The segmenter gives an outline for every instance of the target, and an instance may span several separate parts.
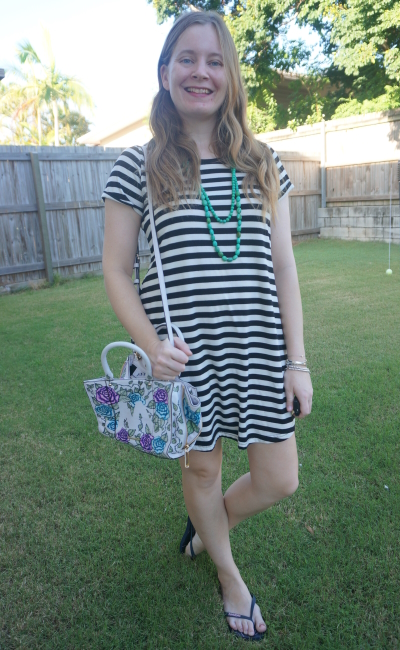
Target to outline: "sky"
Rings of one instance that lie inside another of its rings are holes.
[[[8,63],[16,63],[15,50],[18,43],[29,40],[41,58],[46,56],[43,40],[43,26],[49,31],[57,67],[64,74],[73,76],[80,80],[94,100],[95,107],[93,113],[84,112],[92,123],[91,130],[127,122],[147,114],[153,97],[158,88],[157,75],[157,62],[166,36],[172,24],[173,20],[157,26],[155,9],[144,0],[116,0],[106,2],[101,0],[69,0],[65,3],[58,0],[19,0],[2,4],[0,27],[0,68],[7,68]],[[291,39],[301,36],[311,44],[315,44],[315,39],[308,32],[293,28],[290,34]]]
[[[101,0],[69,0],[65,3],[58,0],[19,0],[15,2],[2,3],[0,26],[0,68],[7,68],[8,63],[16,63],[15,54],[16,45],[22,41],[29,40],[40,56],[46,57],[43,41],[43,25],[50,33],[56,64],[61,72],[79,79],[94,100],[95,108],[93,114],[85,113],[93,124],[91,128],[101,128],[110,123],[128,122],[132,116],[139,117],[147,113],[151,100],[158,88],[157,75],[157,62],[164,41],[172,22],[157,26],[155,10],[144,0],[116,0],[105,2]]]

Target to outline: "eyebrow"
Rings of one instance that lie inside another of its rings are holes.
[[[179,52],[178,56],[180,56],[186,53],[192,54],[196,54],[197,53],[193,50],[189,49],[186,49]],[[217,56],[221,58],[222,58],[222,53],[210,53],[209,57],[210,56]]]

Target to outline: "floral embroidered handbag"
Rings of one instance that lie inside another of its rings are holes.
[[[185,455],[185,467],[189,467],[188,455],[201,431],[201,418],[200,403],[195,388],[188,383],[178,378],[174,381],[165,381],[154,379],[151,374],[151,366],[147,355],[136,345],[122,341],[108,344],[103,351],[100,359],[106,376],[98,379],[84,381],[84,386],[97,419],[99,432],[123,443],[127,443],[144,452],[163,458],[175,459]],[[120,379],[114,378],[107,361],[107,353],[114,347],[127,347],[136,354],[130,355],[124,365]],[[135,366],[134,373],[130,374],[131,365]]]
[[[132,343],[123,341],[111,343],[104,348],[101,355],[101,361],[105,376],[97,379],[84,381],[84,386],[97,419],[99,432],[146,453],[163,458],[175,459],[185,455],[185,467],[189,467],[188,454],[201,432],[202,423],[200,402],[195,388],[178,377],[173,381],[158,380],[153,377],[150,360],[142,349]],[[171,325],[165,285],[154,220],[150,186],[147,181],[148,202],[154,252],[165,319],[165,323],[156,328],[157,333],[163,326],[167,329],[169,341],[174,345],[173,330],[184,341],[183,335],[177,326]],[[119,379],[114,378],[107,361],[108,351],[116,347],[125,347],[132,351],[125,362]]]

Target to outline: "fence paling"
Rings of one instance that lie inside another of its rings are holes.
[[[38,158],[38,154],[34,153],[30,153],[31,164],[35,191],[37,203],[37,207],[42,241],[42,247],[47,280],[51,283],[53,282],[53,272],[49,236],[47,224],[46,210],[44,200],[43,188],[41,175]]]

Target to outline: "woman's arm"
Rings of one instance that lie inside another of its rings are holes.
[[[132,281],[132,276],[137,247],[141,218],[132,208],[126,205],[106,198],[105,203],[105,227],[103,253],[103,269],[106,292],[113,308],[122,325],[138,346],[142,348],[150,358],[153,375],[159,379],[173,379],[184,370],[188,357],[192,354],[187,344],[175,337],[175,348],[169,343],[168,338],[161,342],[145,312],[139,296]]]
[[[271,227],[271,251],[279,305],[285,341],[289,360],[302,361],[305,355],[303,335],[303,318],[300,291],[292,246],[288,194],[278,203],[278,213],[275,222]],[[285,373],[285,386],[287,405],[287,410],[292,411],[294,394],[299,398],[302,418],[311,412],[313,394],[310,376],[308,373],[288,369]]]

